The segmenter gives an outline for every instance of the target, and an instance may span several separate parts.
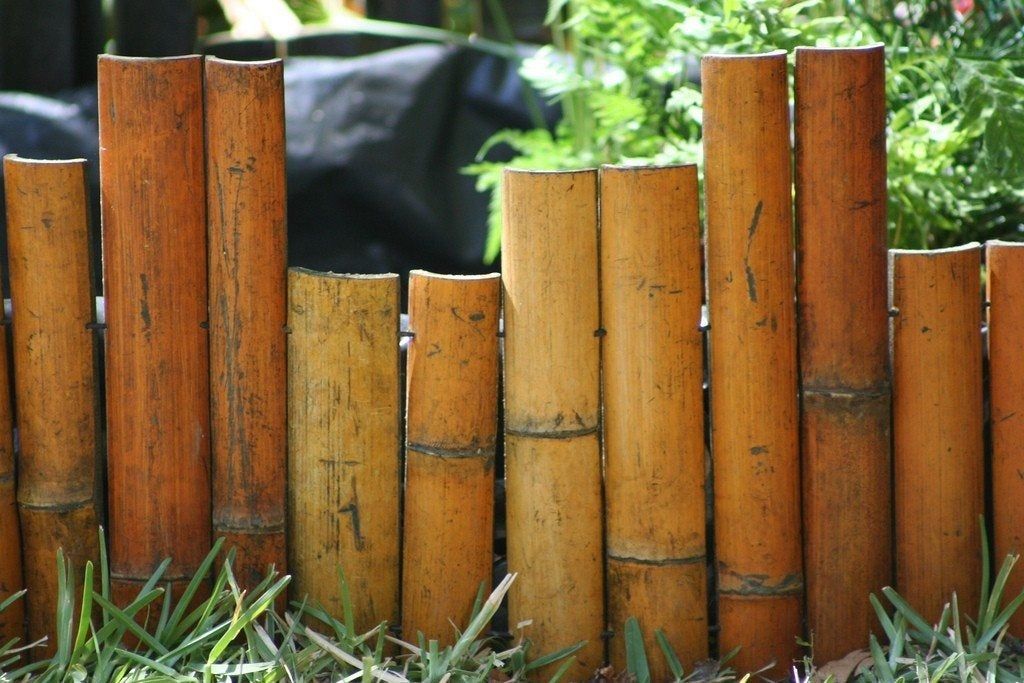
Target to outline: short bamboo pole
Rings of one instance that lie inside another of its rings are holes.
[[[1020,554],[1024,549],[1024,508],[1020,503],[1024,494],[1024,367],[1020,364],[1024,354],[1024,265],[1024,244],[990,240],[986,245],[988,321],[989,388],[992,460],[992,519],[994,534],[994,556],[998,567],[1007,554]],[[1024,590],[1024,576],[1018,569],[1010,574],[1006,594],[1013,597]],[[1011,620],[1011,633],[1019,633],[1024,627],[1024,613],[1018,611]]]
[[[502,266],[504,290],[505,360],[504,371],[508,557],[509,570],[519,575],[510,592],[510,624],[533,620],[525,632],[540,652],[548,652],[586,639],[568,679],[587,678],[604,659],[602,636],[604,623],[601,474],[599,439],[599,327],[597,241],[597,173],[593,170],[546,173],[506,171],[504,179]]]
[[[961,248],[931,251],[891,251],[892,303],[896,311],[892,333],[895,535],[898,591],[930,621],[937,619],[944,604],[956,590],[960,607],[968,611],[978,604],[981,577],[979,516],[984,512],[984,454],[983,447],[980,246],[974,242]]]
[[[696,167],[691,165],[658,169],[603,167],[600,177],[601,229],[601,318],[606,334],[602,341],[606,488],[607,580],[611,661],[616,670],[626,670],[623,623],[633,615],[649,639],[657,628],[664,631],[687,668],[708,656],[704,483],[705,457],[703,383],[703,336],[700,325],[703,285]],[[663,658],[649,652],[652,680],[668,680],[672,674]]]
[[[151,59],[101,56],[99,62],[99,129],[106,313],[106,373],[111,574],[114,594],[120,600],[130,597],[166,556],[174,558],[165,575],[176,591],[192,576],[211,547],[207,303],[206,214],[203,130],[202,63],[199,57]]]
[[[11,390],[8,366],[8,344],[5,330],[0,329],[0,602],[24,588],[22,566],[22,539],[18,514],[13,437],[13,416],[10,395]],[[25,601],[22,597],[0,614],[0,642],[6,643],[15,638],[23,643],[25,636]]]
[[[399,281],[397,275],[347,276],[292,269],[288,273],[289,300],[288,379],[288,515],[289,567],[294,577],[291,594],[298,599],[308,596],[340,619],[343,614],[338,568],[344,572],[352,598],[357,627],[364,631],[386,621],[397,624],[399,577],[400,432],[399,427]]]
[[[210,320],[211,423],[214,536],[226,538],[226,546],[238,548],[234,570],[243,588],[257,584],[273,564],[279,572],[286,572],[285,527],[286,435],[286,211],[283,73],[281,60],[253,63],[232,62],[208,58],[205,67],[206,137]]]
[[[22,530],[29,640],[35,641],[49,635],[46,653],[54,653],[54,616],[57,612],[56,553],[59,547],[79,571],[87,561],[98,562],[97,459],[97,374],[94,335],[89,325],[95,321],[94,297],[91,289],[88,214],[84,160],[54,162],[36,161],[9,156],[4,161],[13,327],[13,344],[19,449],[18,495]]]
[[[797,48],[795,77],[796,179],[796,214],[798,230],[798,293],[802,426],[804,551],[807,586],[807,623],[816,658],[829,662],[863,646],[877,619],[866,596],[893,582],[890,432],[890,389],[888,363],[886,175],[884,47],[877,45],[864,48]]]
[[[490,589],[493,558],[494,465],[498,398],[498,335],[500,276],[448,277],[413,270],[409,279],[409,322],[413,336],[408,346],[406,478],[404,513],[402,607],[403,634],[414,643],[418,632],[449,645],[457,635],[452,625],[462,629],[468,624],[473,600],[482,583]]]
[[[706,247],[710,337],[710,370],[717,576],[721,652],[743,646],[734,664],[740,670],[756,669],[774,660],[776,674],[788,670],[791,659],[800,655],[795,639],[801,632],[803,598],[792,221],[788,101],[785,52],[750,56],[705,56],[702,62],[707,233]]]

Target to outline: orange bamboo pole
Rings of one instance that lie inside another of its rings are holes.
[[[893,322],[893,449],[897,588],[928,620],[936,620],[954,590],[964,611],[978,605],[980,579],[980,542],[978,518],[984,511],[984,471],[982,393],[980,246],[976,242],[959,248],[921,252],[892,250],[892,303],[898,313]]]
[[[232,62],[208,58],[205,65],[206,137],[210,319],[211,437],[213,473],[213,533],[238,549],[234,570],[243,588],[257,584],[272,564],[281,572],[286,572],[285,528],[286,434],[286,212],[283,76],[281,60],[253,63]]]
[[[992,518],[994,533],[994,558],[998,567],[1008,554],[1020,554],[1024,549],[1024,510],[1020,503],[1024,496],[1024,413],[1024,369],[1020,361],[1024,356],[1024,282],[1024,244],[991,240],[986,246],[988,315],[989,391],[991,422],[992,466]],[[1010,574],[1006,594],[1013,597],[1024,590],[1024,574],[1017,570]],[[1011,633],[1020,633],[1024,627],[1024,613],[1017,612],[1011,620]]]
[[[47,654],[53,654],[55,645],[53,632],[57,603],[56,551],[59,547],[78,570],[88,561],[98,562],[97,461],[97,396],[96,351],[90,324],[94,322],[94,297],[91,290],[88,215],[84,160],[55,162],[35,161],[9,156],[4,161],[13,327],[13,343],[19,448],[19,476],[18,495],[22,530],[29,640],[35,641],[49,635]]]
[[[299,600],[307,595],[340,619],[343,613],[338,577],[338,566],[344,571],[353,601],[358,629],[366,630],[386,621],[397,624],[399,576],[400,433],[399,428],[399,283],[397,275],[346,276],[291,269],[288,276],[289,311],[288,368],[288,516],[289,566],[293,576],[292,595]]]
[[[111,573],[114,595],[120,599],[131,596],[165,556],[174,557],[166,576],[177,588],[192,576],[211,546],[207,302],[206,215],[203,131],[202,62],[200,57],[148,59],[101,56],[99,62],[99,124],[106,316],[106,372]]]
[[[505,171],[504,185],[502,264],[505,326],[504,367],[508,561],[510,571],[520,574],[509,595],[510,624],[533,620],[525,632],[540,652],[549,652],[585,639],[588,644],[577,654],[577,664],[567,675],[571,681],[588,677],[604,658],[601,636],[604,626],[603,594],[601,470],[599,440],[599,327],[597,243],[597,173],[593,170],[548,173]]]
[[[800,654],[794,638],[801,634],[803,596],[798,433],[797,380],[788,101],[785,52],[750,56],[705,56],[702,62],[707,233],[706,247],[710,337],[710,370],[717,576],[721,652],[742,645],[734,665],[740,670],[756,669],[774,660],[773,675],[788,670],[792,659]]]
[[[471,277],[447,277],[414,270],[409,279],[410,326],[414,334],[408,348],[407,377],[407,455],[404,516],[402,606],[403,634],[414,643],[417,632],[450,645],[456,634],[451,623],[462,629],[468,624],[473,600],[482,582],[490,588],[493,558],[494,463],[498,397],[498,334],[500,278],[497,274]]]
[[[708,656],[704,473],[705,464],[703,378],[703,335],[699,328],[703,288],[696,166],[653,169],[603,167],[600,178],[601,226],[601,320],[606,333],[602,343],[606,485],[607,584],[610,626],[615,633],[610,642],[611,661],[616,670],[625,670],[624,621],[634,615],[649,639],[657,628],[664,631],[687,668]],[[650,651],[651,680],[668,680],[672,674],[663,658]]]
[[[0,328],[0,602],[24,588],[22,558],[22,538],[18,515],[17,490],[13,438],[13,416],[10,395],[10,382],[8,366],[8,344],[6,331]],[[15,638],[24,643],[25,635],[25,599],[16,600],[6,611],[0,613],[0,643],[6,643]]]
[[[886,173],[885,125],[886,117],[884,47],[837,49],[797,48],[795,77],[796,171],[796,216],[799,233],[798,292],[803,464],[804,551],[807,586],[807,623],[817,660],[829,662],[863,646],[877,621],[867,597],[892,582],[891,527],[890,389],[888,363]]]

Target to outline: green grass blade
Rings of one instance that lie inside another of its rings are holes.
[[[134,618],[102,596],[95,594],[94,599],[100,607],[110,615],[121,626],[125,628],[149,648],[161,654],[166,654],[168,650],[165,645],[139,625]],[[163,589],[154,589],[154,599],[163,593]]]
[[[684,678],[685,670],[675,651],[669,642],[665,633],[660,628],[655,631],[655,638],[662,652],[668,666],[676,681],[680,681]]]
[[[642,633],[638,621],[635,617],[631,617],[626,620],[624,627],[624,635],[626,654],[626,671],[634,676],[637,683],[651,683],[650,671],[644,645]]]
[[[80,659],[88,641],[89,629],[92,617],[93,589],[93,582],[94,568],[91,561],[87,561],[84,570],[83,581],[82,602],[80,611],[78,628],[70,660],[72,664]]]

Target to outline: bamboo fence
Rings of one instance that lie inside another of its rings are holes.
[[[981,246],[972,244],[957,248],[929,252],[891,251],[893,326],[892,334],[894,499],[897,584],[905,598],[929,620],[938,620],[941,605],[956,591],[960,605],[969,610],[978,604],[981,570],[979,517],[984,513],[984,473],[981,317],[980,293]]]
[[[469,624],[473,598],[481,586],[490,587],[493,561],[493,520],[498,400],[500,277],[495,274],[476,277],[448,277],[414,270],[409,279],[409,318],[412,335],[407,358],[406,465],[404,497],[402,600],[402,628],[409,640],[415,642],[417,633],[449,645],[457,636],[451,623],[461,626]]]
[[[552,651],[586,639],[569,678],[583,678],[603,661],[604,599],[600,441],[598,260],[597,255],[597,172],[593,170],[544,173],[508,170],[504,177],[503,239],[505,436],[508,554],[509,571],[519,573],[509,597],[510,624],[533,620],[526,633],[542,651]]]
[[[98,562],[99,483],[102,479],[97,456],[98,438],[97,358],[92,327],[95,307],[91,283],[85,164],[82,160],[63,162],[34,161],[11,156],[5,159],[4,172],[7,194],[8,239],[13,323],[13,356],[19,442],[18,492],[25,578],[28,637],[32,642],[52,634],[57,602],[56,548],[61,547],[74,566],[81,567],[88,561]],[[53,654],[52,638],[37,656]]]
[[[993,241],[987,244],[986,255],[987,268],[989,395],[990,400],[992,513],[995,557],[1002,558],[1009,554],[1020,554],[1024,548],[1024,509],[1020,504],[1024,491],[1024,379],[1020,360],[1024,357],[1024,304],[1024,244]],[[1018,571],[1011,575],[1007,588],[1009,596],[1019,594],[1024,588],[1024,574]],[[1017,634],[1024,628],[1024,613],[1019,612],[1013,616],[1011,628]]]
[[[606,168],[601,169],[601,298],[603,329],[602,350],[604,409],[608,622],[620,628],[610,640],[611,663],[620,671],[627,662],[621,625],[632,615],[649,634],[660,628],[680,649],[678,655],[688,662],[707,658],[707,611],[704,483],[705,451],[703,383],[703,336],[700,326],[703,293],[696,166],[653,169]],[[652,679],[665,681],[671,673],[661,655],[650,657]]]
[[[399,608],[400,431],[399,426],[399,276],[344,276],[292,269],[288,277],[289,314],[288,365],[288,484],[289,565],[294,576],[292,587],[294,597],[309,596],[340,617],[345,604],[338,570],[343,571],[349,594],[358,598],[353,606],[357,627],[365,631],[383,621],[397,624]]]
[[[211,58],[205,62],[205,101],[209,277],[210,390],[211,417],[213,534],[226,538],[226,546],[238,548],[235,572],[243,588],[257,584],[272,564],[281,572],[286,571],[285,521],[286,381],[286,268],[283,69],[280,60],[257,63],[230,62]]]
[[[850,49],[799,48],[796,52],[795,85],[795,209],[798,232],[798,320],[800,357],[802,478],[807,624],[817,658],[830,662],[862,646],[877,618],[866,597],[892,582],[892,554],[877,550],[891,548],[891,491],[877,483],[888,479],[890,467],[888,336],[886,269],[886,188],[884,47],[878,46]]]
[[[715,536],[720,642],[723,651],[742,645],[735,666],[752,670],[771,660],[777,663],[772,675],[781,675],[799,651],[794,637],[802,631],[803,601],[796,338],[794,289],[789,122],[785,52],[754,56],[705,56],[703,66],[707,280],[710,333],[709,347],[710,403],[714,475]]]
[[[206,191],[203,128],[202,58],[148,59],[101,57],[99,63],[99,119],[106,325],[106,389],[111,581],[113,594],[120,601],[128,600],[173,548],[173,560],[166,574],[176,592],[183,588],[211,547],[208,342],[207,327]]]
[[[114,588],[123,602],[168,554],[174,589],[194,573],[217,535],[238,548],[237,574],[250,585],[272,564],[293,574],[291,598],[315,601],[340,618],[348,595],[360,630],[386,621],[406,635],[451,642],[481,584],[490,589],[502,521],[513,583],[507,626],[541,654],[586,639],[567,680],[587,680],[605,661],[624,666],[624,621],[637,616],[656,681],[669,671],[652,639],[662,629],[687,666],[741,644],[740,670],[775,662],[774,676],[801,654],[796,638],[813,636],[819,661],[862,646],[874,624],[866,594],[891,581],[930,620],[956,590],[962,609],[974,609],[981,579],[979,514],[986,508],[984,392],[991,402],[991,519],[997,555],[1021,551],[1021,356],[1024,334],[1024,248],[1000,242],[987,245],[989,384],[984,384],[980,245],[930,252],[889,252],[885,250],[884,76],[880,48],[798,51],[795,75],[795,205],[784,53],[704,59],[706,235],[701,249],[696,168],[605,168],[555,172],[507,171],[504,180],[503,275],[458,278],[415,271],[410,277],[410,326],[401,330],[399,277],[286,271],[281,64],[103,57],[99,66],[105,323],[94,319],[82,163],[7,159],[4,164],[12,299],[11,336],[0,334],[0,601],[27,584],[27,631],[19,603],[0,615],[0,638],[47,634],[57,544],[78,564],[96,555],[96,522],[108,522]],[[507,484],[506,517],[495,519],[497,478]],[[106,426],[107,463],[96,456]],[[93,335],[105,325],[105,347],[97,350]],[[401,344],[409,345],[403,393]],[[105,388],[94,360],[104,353]]]

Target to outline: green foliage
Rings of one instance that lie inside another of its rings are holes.
[[[554,130],[504,131],[487,143],[469,172],[478,176],[478,188],[493,193],[486,259],[493,260],[500,245],[500,173],[505,164],[483,160],[494,145],[508,145],[515,155],[510,166],[548,170],[593,166],[603,163],[664,164],[700,162],[701,93],[688,76],[695,76],[699,56],[708,53],[754,53],[802,46],[849,46],[884,42],[888,67],[890,240],[894,246],[917,248],[948,246],[965,240],[1018,237],[1024,227],[1024,111],[1024,18],[1019,0],[993,0],[961,17],[944,2],[879,0],[696,0],[550,0],[549,18],[555,42],[522,63],[521,75],[545,97],[562,105],[563,118]]]
[[[294,611],[278,612],[273,604],[291,579],[272,572],[248,592],[240,589],[232,572],[234,550],[227,552],[210,588],[209,575],[222,551],[223,539],[217,542],[177,602],[161,584],[170,561],[164,561],[125,608],[112,603],[107,559],[102,536],[99,577],[90,562],[85,567],[81,602],[75,610],[75,580],[70,562],[58,551],[58,600],[53,657],[29,664],[24,654],[38,644],[20,645],[16,639],[0,645],[0,682],[65,683],[85,681],[212,682],[242,681],[277,683],[288,681],[381,681],[392,683],[486,682],[494,675],[510,681],[524,681],[540,667],[562,661],[553,681],[565,674],[582,644],[540,657],[531,656],[529,640],[503,645],[483,634],[515,577],[507,576],[486,600],[478,596],[470,623],[453,645],[441,649],[436,641],[412,645],[389,635],[386,622],[362,634],[355,629],[352,602],[343,574],[340,578],[344,612],[340,621],[318,606],[296,603]],[[23,591],[0,603],[0,613],[23,595]]]

